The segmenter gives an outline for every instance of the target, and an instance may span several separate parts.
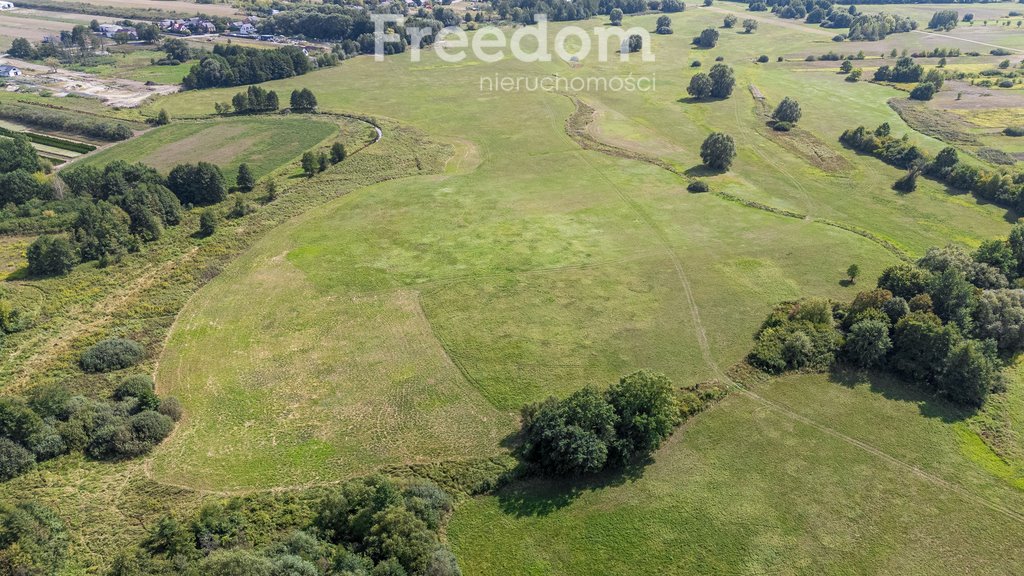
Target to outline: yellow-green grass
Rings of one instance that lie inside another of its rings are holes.
[[[314,117],[304,116],[283,118],[271,117],[244,117],[211,121],[176,121],[169,125],[155,129],[134,140],[128,145],[112,147],[87,158],[84,162],[100,166],[116,160],[144,163],[166,172],[177,164],[201,161],[212,162],[221,167],[230,183],[234,182],[238,166],[247,162],[258,178],[289,162],[337,132],[338,128],[330,119],[319,120]]]
[[[782,378],[757,389],[761,395],[813,420],[813,424],[791,418],[785,412],[737,393],[675,434],[638,479],[611,478],[593,485],[535,481],[519,484],[460,505],[446,531],[466,574],[591,574],[597,565],[603,574],[795,574],[1008,574],[1024,570],[1024,548],[1015,534],[1021,520],[999,509],[1021,510],[1022,491],[986,472],[963,446],[959,426],[946,423],[961,416],[957,411],[881,378],[851,377],[840,382],[813,375]],[[893,456],[893,460],[867,451],[855,442],[865,442]],[[836,432],[827,434],[816,423]]]
[[[90,66],[73,66],[71,69],[101,76],[122,78],[144,82],[150,81],[160,84],[178,84],[196,62],[189,62],[172,65],[157,65],[152,62],[166,58],[166,53],[155,49],[122,50],[118,48],[112,51],[112,55],[102,60],[101,64]]]

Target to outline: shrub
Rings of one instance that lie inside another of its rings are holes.
[[[794,98],[785,97],[779,104],[772,114],[773,120],[794,124],[800,120],[802,114],[799,103]]]
[[[157,409],[159,413],[169,417],[174,421],[179,421],[183,413],[183,409],[179,400],[174,397],[167,397],[161,399]]]
[[[29,450],[9,439],[0,437],[0,481],[5,481],[20,475],[28,471],[35,463],[35,457]]]
[[[786,132],[790,131],[793,127],[793,124],[789,122],[775,122],[772,126],[773,129],[777,131]]]
[[[1004,129],[1002,133],[1005,135],[1013,137],[1019,137],[1024,136],[1024,126],[1009,126]]]
[[[116,400],[136,399],[136,410],[155,410],[161,403],[154,390],[155,386],[151,377],[145,374],[135,374],[124,378],[114,391],[113,396]]]
[[[757,59],[757,63],[765,63],[769,62],[769,57],[766,55],[761,54]]]
[[[700,180],[695,180],[688,183],[687,190],[690,192],[698,193],[709,192],[709,186],[706,181]]]
[[[144,350],[140,344],[132,340],[121,338],[109,338],[101,341],[85,350],[81,357],[80,362],[82,369],[88,372],[107,372],[127,368],[136,364],[144,357]]]
[[[199,235],[203,237],[208,237],[215,233],[219,218],[218,210],[210,206],[201,212],[199,222]]]
[[[907,193],[915,191],[917,182],[917,172],[911,171],[905,175],[898,179],[893,185],[893,189],[900,192]]]

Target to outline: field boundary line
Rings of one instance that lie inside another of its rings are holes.
[[[1018,53],[1024,52],[1024,50],[973,40],[967,39],[960,37],[921,30],[912,30],[914,32],[928,36],[933,36],[956,40],[1006,50]]]

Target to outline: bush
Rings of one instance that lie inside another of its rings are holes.
[[[144,348],[138,343],[129,339],[119,338],[112,338],[103,340],[88,348],[81,356],[80,365],[87,372],[107,372],[131,367],[141,361],[144,355]]]
[[[910,94],[911,99],[922,101],[927,101],[932,99],[936,91],[935,85],[929,82],[924,82],[915,87]]]
[[[1018,137],[1024,136],[1024,126],[1007,126],[1002,132],[1005,136]]]
[[[209,207],[200,214],[198,234],[203,237],[208,237],[215,233],[219,218],[218,212],[214,207]]]
[[[698,193],[709,192],[709,186],[706,181],[700,180],[695,180],[688,183],[687,190],[690,192]]]
[[[0,481],[5,481],[18,476],[28,471],[35,463],[35,457],[29,450],[9,439],[0,437]]]
[[[159,406],[157,410],[159,413],[169,417],[175,422],[179,421],[183,413],[183,409],[179,400],[174,397],[167,397],[160,400]]]
[[[29,273],[35,276],[57,276],[69,273],[79,261],[79,256],[71,242],[64,236],[57,236],[43,235],[36,239],[29,247],[26,253]]]
[[[797,123],[802,116],[802,112],[799,103],[793,98],[785,97],[773,112],[772,118],[777,121],[793,124]]]
[[[136,374],[127,377],[118,385],[113,394],[113,397],[118,400],[134,399],[137,401],[136,410],[155,410],[161,403],[155,392],[155,386],[151,377],[145,374]]]
[[[757,59],[758,64],[759,63],[765,63],[769,62],[769,57],[766,55],[760,55]]]
[[[772,126],[773,129],[777,131],[786,132],[790,131],[793,127],[793,124],[789,122],[775,122]]]
[[[912,171],[911,171],[896,181],[893,185],[893,189],[900,192],[907,193],[912,192],[916,190],[917,173]]]

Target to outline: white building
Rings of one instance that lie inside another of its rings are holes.
[[[0,65],[0,77],[13,77],[21,75],[21,72],[17,67],[6,65]]]
[[[10,10],[14,8],[14,4],[8,1],[0,1],[0,10]]]

